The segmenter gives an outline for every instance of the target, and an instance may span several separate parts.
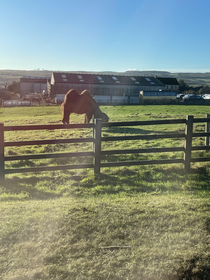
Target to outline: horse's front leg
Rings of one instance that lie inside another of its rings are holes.
[[[67,116],[66,120],[66,124],[69,124],[70,122],[70,112]]]
[[[92,114],[91,113],[87,113],[85,116],[85,123],[89,123],[92,118]]]
[[[88,123],[88,119],[87,114],[85,114],[84,123]]]
[[[70,117],[70,113],[64,113],[63,118],[62,120],[63,124],[69,124]]]

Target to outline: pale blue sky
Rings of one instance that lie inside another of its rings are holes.
[[[210,71],[210,34],[209,30],[210,24],[210,0],[99,0],[58,0],[2,0],[0,6],[0,69],[15,69],[26,70],[41,69],[67,71],[125,71],[129,69],[148,70],[167,70],[173,72],[205,72]]]

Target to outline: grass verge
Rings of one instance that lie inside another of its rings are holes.
[[[177,193],[165,193],[157,192],[152,194],[139,194],[134,197],[120,197],[116,195],[81,199],[71,198],[43,201],[11,202],[1,203],[1,240],[0,275],[4,280],[19,279],[96,279],[186,279],[208,279],[209,265],[210,250],[209,245],[209,224],[210,204],[208,199],[200,198],[187,192]]]

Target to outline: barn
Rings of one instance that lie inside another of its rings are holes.
[[[135,103],[139,103],[139,95],[140,91],[157,91],[165,88],[164,84],[155,77],[146,77],[130,75],[105,74],[75,73],[57,72],[53,72],[50,83],[48,83],[48,93],[52,98],[56,98],[57,102],[59,103],[63,102],[65,95],[69,89],[74,89],[80,93],[86,88],[94,97],[98,103],[116,103],[120,104]]]
[[[166,89],[169,90],[177,90],[177,91],[179,90],[179,86],[180,86],[176,78],[168,77],[156,77],[158,80],[164,84]]]
[[[47,92],[47,81],[50,80],[50,77],[30,77],[27,76],[20,78],[20,92],[21,96],[25,95],[27,93],[43,92],[43,90],[46,90]]]

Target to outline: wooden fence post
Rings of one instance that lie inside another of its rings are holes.
[[[4,124],[2,123],[0,123],[0,181],[5,179],[4,163]]]
[[[185,148],[184,155],[184,167],[187,172],[191,171],[190,170],[191,154],[192,143],[193,125],[193,116],[190,116],[190,115],[186,117],[186,122],[185,135],[185,139],[184,150]]]
[[[94,140],[93,145],[94,158],[93,159],[94,170],[94,174],[100,174],[100,170],[101,150],[101,128],[102,120],[100,119],[94,119],[93,122],[94,122],[93,135]]]
[[[209,146],[209,136],[206,136],[205,139],[205,146]],[[206,122],[205,128],[205,132],[207,132],[208,134],[209,130],[209,122]],[[207,113],[206,118],[210,118],[210,115],[208,114]]]

